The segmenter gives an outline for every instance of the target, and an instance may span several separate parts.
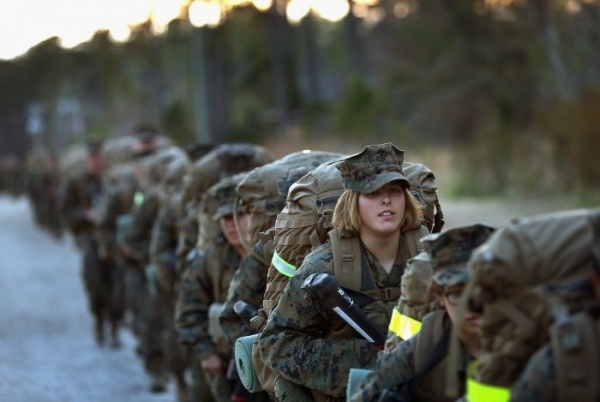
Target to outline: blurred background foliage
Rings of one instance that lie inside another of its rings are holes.
[[[353,12],[335,23],[310,14],[293,25],[285,18],[285,1],[277,0],[265,12],[248,5],[231,8],[217,27],[193,27],[183,10],[181,18],[172,21],[164,35],[153,34],[151,21],[136,27],[128,42],[114,43],[107,32],[99,31],[90,41],[70,50],[62,49],[57,38],[48,39],[17,59],[0,62],[0,134],[3,144],[0,153],[22,155],[33,147],[45,146],[56,152],[92,133],[103,138],[127,134],[139,121],[151,122],[181,145],[198,141],[247,141],[270,144],[283,154],[298,146],[344,151],[352,145],[390,141],[406,150],[409,161],[419,157],[438,172],[451,169],[454,183],[451,192],[458,195],[521,195],[570,194],[595,197],[600,177],[600,163],[596,157],[600,139],[600,3],[593,0],[382,0],[350,5]]]

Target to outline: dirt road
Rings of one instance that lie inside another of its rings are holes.
[[[0,401],[13,402],[66,402],[75,401],[98,402],[163,402],[175,400],[172,385],[166,394],[154,395],[147,392],[147,381],[141,365],[134,353],[134,340],[126,329],[121,331],[125,346],[119,350],[97,347],[93,340],[91,319],[88,313],[79,273],[79,256],[70,239],[56,240],[33,225],[25,199],[16,200],[0,195],[0,303],[2,315],[0,319]],[[537,203],[521,203],[513,206],[498,202],[463,201],[442,200],[448,228],[472,222],[500,224],[512,217],[545,212],[550,208]]]

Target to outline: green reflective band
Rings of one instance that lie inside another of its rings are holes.
[[[281,274],[290,277],[294,276],[296,269],[295,265],[290,264],[282,258],[275,252],[273,255],[271,263]]]
[[[389,326],[389,330],[396,334],[396,335],[404,340],[408,339],[415,335],[419,331],[421,327],[421,322],[410,317],[401,314],[397,307],[394,307],[391,319]]]
[[[144,200],[144,194],[141,192],[136,192],[134,196],[134,205],[140,205]]]
[[[502,387],[484,384],[474,379],[472,374],[478,362],[471,362],[469,369],[468,368],[469,376],[467,382],[467,391],[466,400],[469,402],[508,402],[510,399],[510,388],[506,388]]]

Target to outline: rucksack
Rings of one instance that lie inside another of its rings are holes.
[[[335,159],[339,159],[341,155],[335,153],[320,151],[299,151],[288,155],[250,171],[238,186],[236,192],[242,208],[251,215],[245,247],[250,253],[260,234],[272,227],[276,216],[281,212],[285,205],[285,198],[290,185],[308,172],[325,162]],[[267,259],[264,264],[269,265],[271,259]],[[257,256],[261,262],[264,257]]]
[[[486,243],[473,252],[469,265],[471,274],[470,281],[465,291],[465,302],[472,311],[481,311],[480,322],[480,340],[481,356],[473,374],[473,381],[499,387],[510,387],[521,372],[534,352],[550,341],[549,328],[557,318],[582,302],[581,296],[575,293],[555,292],[559,285],[581,276],[592,269],[594,262],[592,247],[594,236],[589,219],[600,214],[600,210],[585,209],[560,212],[513,220],[493,234]]]
[[[245,143],[226,143],[216,147],[193,163],[189,171],[184,177],[182,195],[178,212],[181,224],[180,231],[180,239],[177,254],[182,260],[194,245],[200,250],[203,249],[222,233],[219,226],[212,218],[208,211],[200,207],[204,192],[211,186],[215,184],[221,179],[237,173],[244,172],[273,161],[274,157],[263,147],[258,145]],[[200,231],[199,221],[204,222]]]

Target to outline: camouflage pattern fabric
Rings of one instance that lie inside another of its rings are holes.
[[[306,256],[302,265],[290,280],[277,305],[258,339],[263,360],[279,375],[293,382],[312,390],[315,395],[326,395],[337,398],[342,398],[346,392],[347,378],[350,368],[370,368],[374,366],[378,351],[332,311],[323,305],[305,297],[306,293],[300,287],[309,274],[325,272],[333,275],[333,258],[330,244],[326,242]],[[381,289],[400,286],[400,281],[406,258],[401,250],[398,254],[398,258],[389,275],[371,254],[363,248],[363,275],[371,275],[373,288]],[[386,302],[375,301],[361,308],[372,322],[378,322],[383,307],[387,316],[384,321],[386,325],[389,321],[392,309],[398,300]],[[382,327],[381,332],[387,331],[387,327]],[[363,285],[370,280],[364,280]]]
[[[132,298],[134,313],[134,325],[139,332],[140,345],[145,367],[154,382],[164,378],[166,369],[163,336],[165,329],[165,322],[161,310],[161,306],[156,297],[151,294],[149,281],[145,273],[145,268],[151,262],[149,253],[152,229],[159,209],[159,197],[155,190],[146,190],[143,202],[134,209],[132,216],[132,221],[130,233],[126,238],[126,245],[131,253],[127,270],[126,291]]]
[[[446,287],[467,283],[468,278],[468,273],[466,265],[474,249],[482,245],[493,232],[495,228],[480,224],[473,225],[447,230],[441,233],[427,235],[421,240],[435,272],[432,279],[441,286]]]
[[[183,274],[175,311],[175,323],[181,344],[193,347],[195,359],[201,360],[216,353],[221,358],[224,368],[228,364],[232,354],[232,350],[224,339],[220,340],[211,339],[209,332],[209,309],[212,303],[224,303],[230,281],[240,262],[240,256],[230,244],[226,243],[222,245],[210,247],[203,252],[199,253],[194,262]],[[205,380],[209,384],[213,397],[219,401],[230,401],[231,390],[225,377],[225,372],[218,374],[204,372]],[[217,283],[219,288],[214,288]]]
[[[172,195],[172,199],[164,201],[160,206],[154,226],[151,240],[150,249],[151,260],[157,267],[157,279],[164,291],[174,297],[174,291],[176,284],[179,280],[176,268],[177,257],[176,252],[178,241],[178,227],[177,204],[180,193]]]
[[[404,175],[402,167],[404,156],[404,151],[399,149],[389,142],[384,144],[367,146],[362,152],[353,155],[346,158],[336,166],[342,174],[344,188],[353,190],[358,193],[370,193],[387,183],[395,180],[399,180],[403,182],[406,188],[410,188],[410,183]]]
[[[260,241],[253,246],[253,253],[251,253],[243,259],[231,282],[224,308],[219,317],[219,321],[224,334],[230,346],[233,348],[237,339],[243,336],[250,335],[256,332],[251,325],[236,314],[233,307],[236,302],[241,300],[257,308],[261,307],[266,284],[266,276],[269,267],[253,255],[257,255],[264,256],[273,252],[272,247]]]
[[[61,187],[59,195],[59,209],[63,221],[72,234],[76,235],[83,232],[92,232],[94,229],[94,223],[87,218],[86,211],[93,208],[99,200],[102,192],[102,181],[100,176],[88,173],[70,176],[66,178]]]
[[[197,355],[201,358],[220,352],[213,343],[208,333],[208,313],[211,303],[224,303],[230,281],[242,260],[238,253],[228,244],[214,246],[200,253],[183,275],[177,301],[175,318],[177,331],[183,344],[194,346]],[[209,264],[219,265],[220,272],[215,272]],[[221,289],[213,289],[213,283],[221,283]],[[222,351],[230,354],[229,347]]]
[[[441,337],[443,330],[448,328],[450,321],[445,311],[437,311],[427,315],[423,321],[423,327],[419,333],[394,347],[389,353],[380,356],[373,371],[367,375],[353,395],[349,395],[349,402],[361,402],[376,401],[385,390],[399,384],[405,384],[415,376],[423,366],[429,354]],[[411,391],[410,400],[447,401],[454,401],[458,398],[449,398],[445,397],[444,377],[450,368],[448,360],[444,358],[423,376]],[[455,367],[457,381],[466,370],[469,358],[461,344],[461,353],[462,357],[459,367]],[[425,355],[419,357],[419,351],[424,351]]]
[[[522,401],[541,402],[553,402],[558,400],[558,392],[552,346],[546,345],[533,355],[519,378],[512,387],[510,400],[516,402]]]
[[[152,229],[160,207],[160,201],[158,193],[153,190],[145,191],[143,202],[133,211],[131,229],[126,239],[126,243],[134,254],[135,262],[141,270],[149,263],[149,254]]]
[[[167,199],[163,195],[161,205],[153,229],[150,250],[151,259],[156,267],[157,291],[156,296],[161,307],[162,319],[165,325],[164,342],[164,350],[167,369],[173,374],[176,380],[178,394],[184,394],[188,393],[184,374],[189,365],[190,358],[179,342],[178,335],[175,329],[174,320],[176,297],[180,279],[175,269],[177,240],[177,224],[176,201]],[[177,199],[177,193],[172,196]]]

